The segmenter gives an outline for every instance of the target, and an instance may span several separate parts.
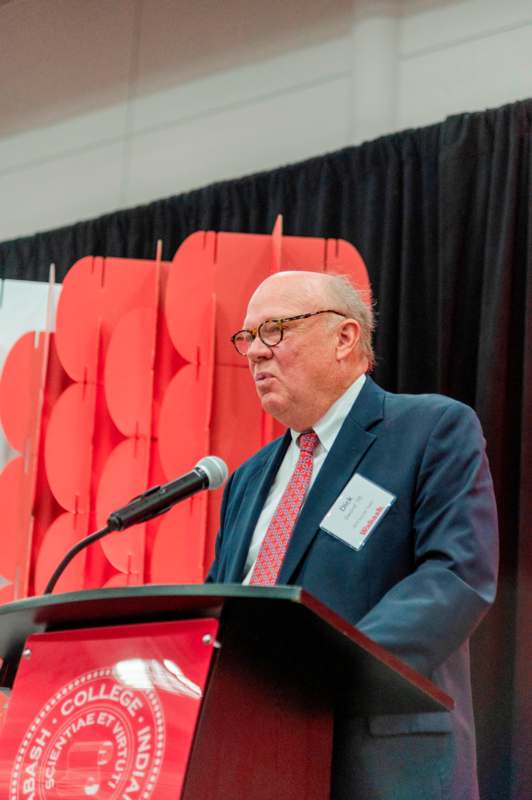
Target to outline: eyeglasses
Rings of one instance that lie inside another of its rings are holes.
[[[257,334],[262,343],[271,348],[277,346],[282,340],[286,323],[306,319],[310,317],[326,313],[333,313],[343,317],[347,316],[340,312],[333,310],[319,310],[321,311],[307,313],[286,318],[274,319],[267,320],[261,323],[257,328],[240,330],[231,336],[231,340],[235,348],[240,355],[246,356]]]

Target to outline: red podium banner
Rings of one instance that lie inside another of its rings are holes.
[[[218,630],[218,622],[214,618],[37,634],[28,639],[15,683],[5,722],[0,734],[0,796],[12,800],[76,800],[93,797],[103,800],[175,800],[180,796]]]

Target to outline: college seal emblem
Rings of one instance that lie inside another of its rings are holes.
[[[79,800],[92,797],[102,800],[150,800],[159,776],[165,747],[165,728],[163,710],[156,692],[151,689],[137,689],[117,680],[111,667],[86,672],[61,688],[45,703],[26,731],[17,753],[11,775],[9,800]]]

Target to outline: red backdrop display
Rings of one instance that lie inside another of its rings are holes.
[[[229,336],[242,325],[248,298],[260,281],[278,270],[309,268],[347,274],[371,302],[367,271],[358,250],[345,241],[282,236],[280,219],[271,236],[199,231],[186,239],[171,262],[93,257],[85,257],[72,266],[65,279],[57,311],[55,333],[26,334],[11,348],[0,381],[0,418],[8,440],[21,455],[10,462],[0,475],[0,505],[5,533],[0,554],[0,603],[42,592],[51,573],[68,548],[104,524],[110,512],[152,485],[166,482],[187,471],[205,454],[220,454],[231,470],[282,431],[281,426],[261,411],[245,360],[234,351]],[[57,591],[148,583],[193,583],[202,581],[211,561],[221,498],[221,491],[201,493],[146,524],[108,536],[75,558],[58,582]]]

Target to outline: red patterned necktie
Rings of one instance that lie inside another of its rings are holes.
[[[313,453],[319,441],[318,435],[313,431],[299,435],[298,441],[300,453],[296,466],[271,520],[262,543],[250,580],[250,584],[261,585],[274,585],[278,577],[291,535],[311,479],[313,463]]]

